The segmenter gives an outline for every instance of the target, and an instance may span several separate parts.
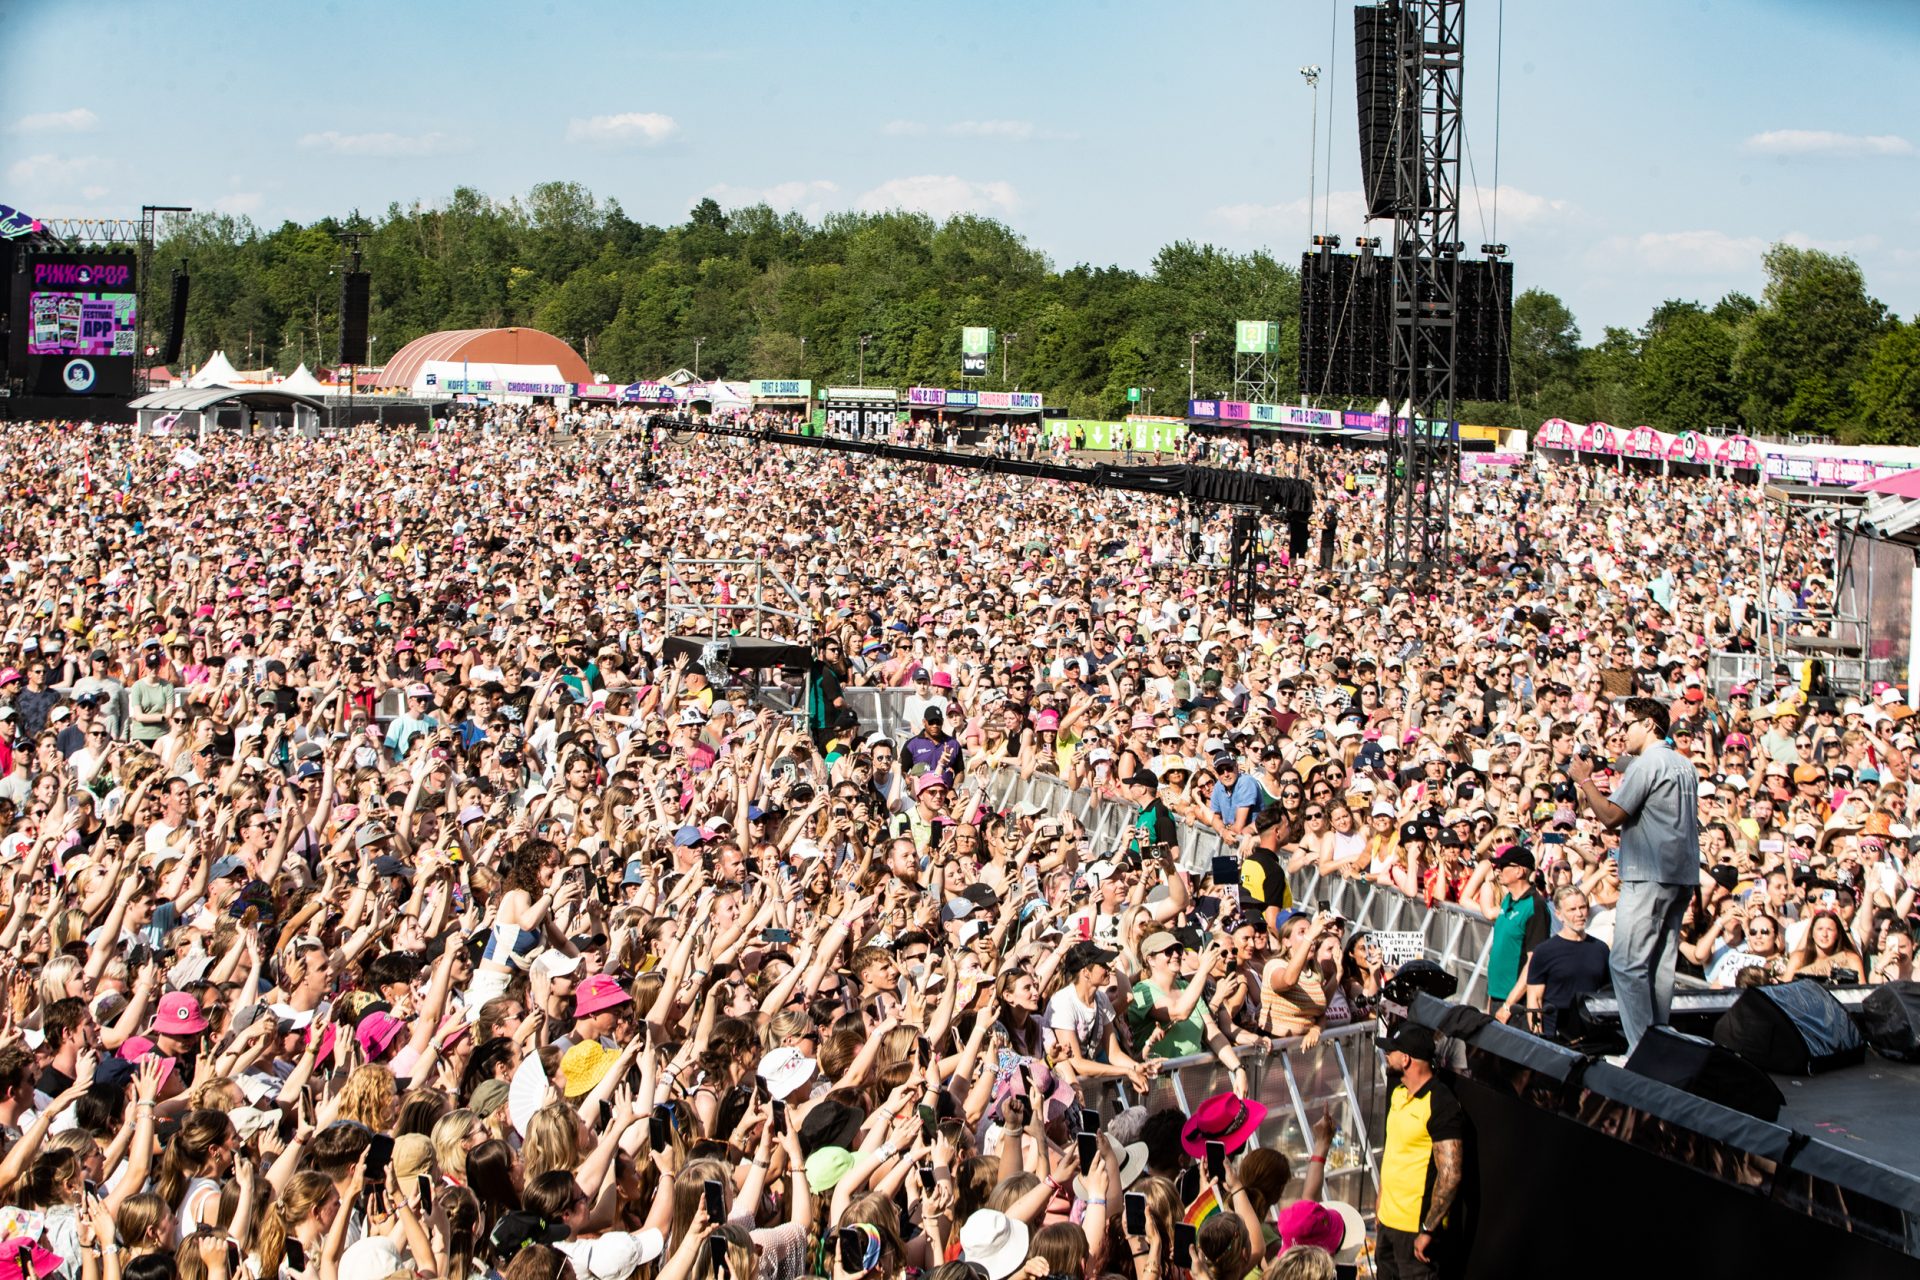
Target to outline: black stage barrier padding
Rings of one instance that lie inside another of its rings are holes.
[[[1619,1280],[1624,1276],[1697,1280],[1816,1275],[1862,1280],[1916,1276],[1920,1263],[1860,1232],[1850,1233],[1794,1210],[1772,1205],[1761,1192],[1740,1187],[1661,1155],[1648,1146],[1672,1132],[1641,1118],[1641,1130],[1616,1139],[1525,1100],[1503,1084],[1461,1078],[1450,1081],[1471,1122],[1461,1261],[1447,1274],[1471,1280]],[[1865,1204],[1856,1197],[1847,1202],[1857,1213]]]

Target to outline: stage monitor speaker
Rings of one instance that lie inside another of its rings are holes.
[[[1711,1041],[1656,1026],[1646,1032],[1626,1064],[1626,1070],[1768,1122],[1776,1120],[1785,1103],[1784,1097],[1764,1071]]]
[[[1920,982],[1894,981],[1873,988],[1860,1006],[1857,1021],[1871,1047],[1880,1055],[1896,1062],[1920,1062]]]
[[[1847,1011],[1823,985],[1806,980],[1747,989],[1714,1027],[1713,1042],[1764,1071],[1775,1074],[1810,1075],[1863,1062],[1866,1044]]]
[[[171,309],[165,342],[157,357],[157,364],[170,365],[180,358],[183,344],[190,278],[186,273],[177,271],[172,276]]]
[[[366,363],[368,351],[368,319],[370,296],[370,276],[367,272],[353,271],[343,277],[340,299],[340,319],[337,364],[359,366]]]

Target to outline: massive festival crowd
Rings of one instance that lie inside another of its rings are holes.
[[[1204,529],[1200,562],[1172,505],[1135,495],[721,438],[656,436],[658,484],[642,484],[641,434],[627,421],[559,433],[537,414],[490,409],[418,435],[137,440],[130,428],[18,423],[8,432],[0,615],[0,1280],[468,1280],[694,1280],[1326,1277],[1355,1263],[1369,1229],[1323,1185],[1339,1122],[1322,1116],[1293,1156],[1255,1139],[1268,1115],[1255,1047],[1373,1018],[1389,971],[1370,937],[1287,889],[1309,867],[1491,920],[1487,1011],[1548,1036],[1566,1034],[1574,999],[1605,984],[1622,886],[1606,798],[1624,746],[1663,737],[1697,791],[1700,832],[1676,963],[1711,985],[1913,977],[1913,720],[1897,688],[1841,699],[1782,668],[1716,697],[1707,655],[1754,647],[1765,609],[1755,552],[1769,512],[1734,484],[1574,470],[1493,474],[1458,491],[1452,573],[1414,591],[1379,569],[1379,499],[1368,454],[1275,443],[1249,464],[1311,479],[1339,517],[1334,569],[1289,559],[1284,529],[1271,537],[1251,618],[1224,611],[1219,528]],[[1408,1023],[1385,1046],[1403,1079],[1379,1176],[1377,1273],[1419,1275],[1443,1249],[1458,1178],[1458,1110],[1428,1084],[1435,1043]],[[784,625],[810,656],[792,716],[769,710],[746,675],[665,648],[668,634],[748,627],[748,568],[794,584]],[[1069,813],[991,807],[992,779],[1046,775],[1139,812],[1125,842],[1095,849]],[[1816,531],[1773,529],[1799,610],[1828,592]],[[1214,1054],[1230,1087],[1181,1108],[1153,1085],[1168,1060]],[[1178,826],[1214,831],[1237,853],[1231,875],[1181,865]],[[890,735],[857,717],[861,687],[889,690],[909,728]]]

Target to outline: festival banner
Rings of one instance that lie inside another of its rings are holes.
[[[1718,465],[1735,469],[1751,470],[1758,469],[1761,463],[1760,449],[1752,439],[1744,435],[1733,435],[1722,440],[1715,451],[1715,460]]]
[[[1668,456],[1668,436],[1647,425],[1639,425],[1629,432],[1621,449],[1625,456],[1646,460],[1662,460]]]
[[[812,393],[812,382],[806,379],[755,379],[750,382],[750,395],[755,399],[792,400],[805,400],[810,398]]]

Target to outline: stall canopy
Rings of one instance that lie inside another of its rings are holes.
[[[1618,455],[1621,451],[1621,440],[1619,431],[1610,424],[1602,422],[1589,423],[1577,440],[1576,447],[1581,452],[1610,456]]]
[[[1647,425],[1638,425],[1628,432],[1621,450],[1628,457],[1649,460],[1666,460],[1673,438]]]
[[[1535,439],[1535,447],[1565,451],[1575,449],[1578,430],[1574,425],[1562,419],[1555,418],[1548,420],[1541,425]]]
[[[1745,435],[1733,435],[1720,441],[1715,452],[1715,460],[1718,465],[1734,469],[1757,470],[1761,464],[1761,452],[1755,441]]]
[[[707,404],[713,412],[747,409],[751,406],[752,398],[750,384],[717,380],[702,384],[694,384],[681,388],[680,397],[689,404]]]
[[[1667,461],[1695,465],[1711,465],[1714,460],[1714,452],[1711,442],[1690,430],[1671,437],[1666,456]]]

